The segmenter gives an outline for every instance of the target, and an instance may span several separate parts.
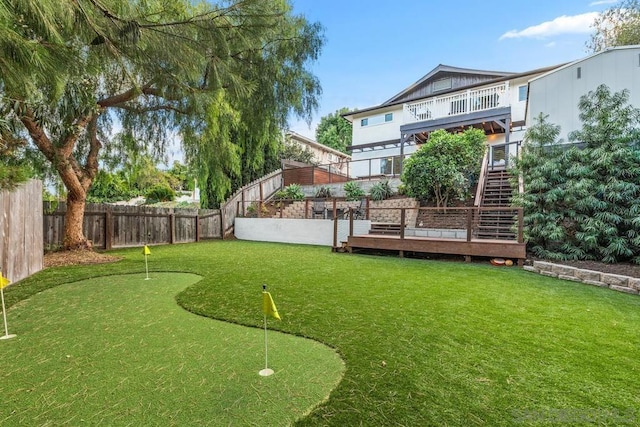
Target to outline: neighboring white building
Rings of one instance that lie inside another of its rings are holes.
[[[500,72],[468,69],[440,65],[418,81],[379,106],[350,112],[343,116],[353,124],[351,176],[362,176],[375,174],[396,175],[400,172],[401,159],[414,152],[418,145],[426,141],[430,132],[439,129],[445,129],[454,132],[471,126],[485,130],[491,148],[491,158],[498,162],[505,158],[508,152],[517,150],[517,144],[509,144],[522,140],[525,129],[529,80],[558,67],[548,67],[521,73]]]
[[[314,159],[317,165],[328,167],[330,164],[332,170],[345,174],[347,170],[347,163],[351,160],[351,156],[332,148],[319,143],[311,139],[289,130],[286,135],[287,140],[309,150],[313,153]]]
[[[640,107],[640,45],[610,48],[545,73],[530,80],[529,85],[529,104],[527,116],[527,123],[532,124],[534,119],[541,113],[548,115],[548,122],[561,126],[561,132],[560,136],[566,143],[569,133],[581,129],[582,125],[579,116],[578,104],[580,97],[596,89],[599,85],[604,84],[608,86],[612,93],[626,89],[630,92],[629,103],[634,106]]]

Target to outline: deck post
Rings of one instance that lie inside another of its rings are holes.
[[[466,241],[469,242],[471,241],[472,220],[472,212],[473,212],[471,208],[470,207],[467,211],[467,230]]]
[[[406,214],[405,212],[405,208],[401,208],[400,223],[400,239],[403,240],[405,239],[405,218]],[[403,255],[400,256],[403,257]]]
[[[349,237],[353,236],[353,231],[354,227],[353,220],[353,208],[350,207],[349,210]]]

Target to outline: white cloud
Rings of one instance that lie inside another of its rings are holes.
[[[584,14],[569,16],[564,15],[549,21],[544,22],[540,24],[528,27],[522,30],[512,30],[505,33],[500,37],[500,40],[512,38],[542,38],[564,34],[572,34],[589,33],[593,30],[591,27],[595,19],[599,16],[599,12],[589,12]]]
[[[546,44],[545,43],[545,47],[551,48],[555,47],[557,43],[555,41],[551,41],[553,42],[550,42]]]
[[[600,0],[598,1],[594,1],[589,4],[589,6],[595,6],[602,5],[613,4],[618,2],[618,0]]]

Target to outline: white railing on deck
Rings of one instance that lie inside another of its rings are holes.
[[[451,95],[430,98],[422,101],[406,104],[404,104],[404,123],[408,123],[436,119],[451,116],[466,114],[509,106],[509,82],[495,86],[455,93]]]

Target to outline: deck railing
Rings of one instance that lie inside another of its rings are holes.
[[[498,85],[474,90],[468,90],[444,96],[435,97],[412,103],[408,103],[404,105],[404,123],[409,123],[430,120],[452,116],[466,114],[509,106],[509,82]]]

